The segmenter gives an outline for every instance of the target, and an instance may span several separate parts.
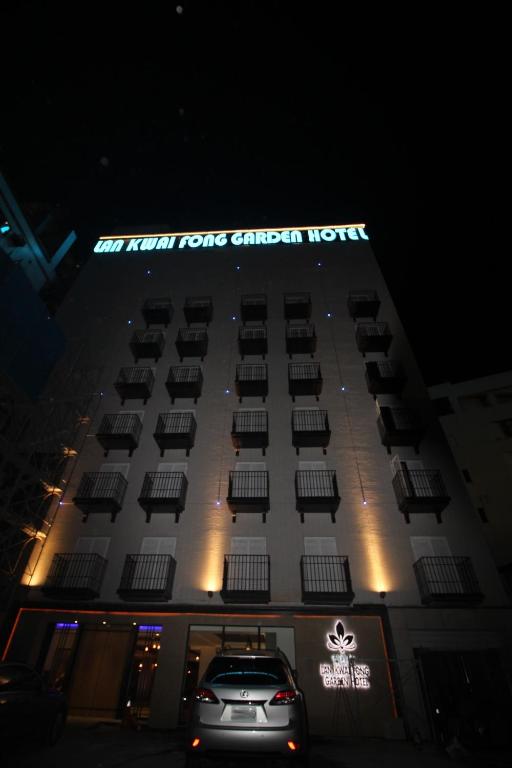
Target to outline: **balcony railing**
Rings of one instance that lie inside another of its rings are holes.
[[[299,455],[301,447],[322,447],[324,454],[329,443],[331,432],[329,428],[328,414],[326,410],[312,409],[304,409],[294,408],[292,411],[292,443],[296,450],[297,455]]]
[[[467,605],[476,604],[482,601],[484,596],[481,590],[470,558],[458,556],[453,557],[443,556],[441,557],[423,557],[414,563],[414,569],[421,597],[422,603],[428,605],[436,604],[441,605]]]
[[[172,590],[177,561],[170,555],[144,555],[136,554],[126,556],[118,592],[121,598],[127,600],[147,600],[152,601],[172,599]]]
[[[419,450],[419,445],[423,437],[425,431],[420,416],[419,412],[410,408],[401,408],[381,407],[379,416],[377,422],[382,444],[386,446],[388,453],[391,453],[391,446],[413,446],[417,454]]]
[[[268,555],[225,555],[224,560],[223,579],[222,588],[220,593],[224,603],[266,603],[270,601],[270,559]]]
[[[200,328],[201,329],[179,328],[178,335],[175,343],[178,354],[182,363],[184,357],[200,357],[202,361],[208,350],[208,335],[206,329]]]
[[[366,318],[371,317],[375,321],[379,312],[380,302],[377,292],[371,289],[367,290],[350,291],[348,297],[347,305],[350,316],[353,320],[360,318]]]
[[[174,403],[176,398],[193,398],[195,404],[201,395],[203,382],[203,376],[200,366],[190,366],[182,365],[180,366],[171,366],[169,370],[166,387],[171,398],[171,403]]]
[[[227,502],[235,522],[237,513],[262,513],[264,523],[266,520],[266,515],[269,510],[269,480],[267,471],[231,471],[229,474],[229,484]]]
[[[243,323],[247,322],[256,321],[264,322],[267,318],[267,298],[265,294],[244,294],[241,298],[241,303],[240,307],[241,311],[241,318]]]
[[[339,505],[340,500],[335,470],[296,470],[295,477],[296,509],[300,514],[302,523],[304,520],[304,513],[308,512],[319,513],[329,513],[333,522],[335,522],[335,514]]]
[[[389,325],[385,322],[363,322],[356,325],[356,343],[359,350],[365,356],[367,352],[383,352],[386,356],[392,341],[392,337]]]
[[[268,438],[268,415],[266,411],[260,410],[254,410],[252,411],[238,411],[233,413],[232,429],[231,436],[233,445],[236,450],[238,456],[240,448],[261,448],[264,456],[269,441]]]
[[[161,356],[165,345],[165,337],[163,331],[147,330],[135,330],[130,341],[130,347],[136,364],[140,358],[153,358],[156,363]]]
[[[366,379],[368,390],[373,395],[375,400],[378,394],[395,394],[400,395],[406,382],[406,376],[403,367],[399,361],[393,360],[383,360],[385,361],[369,362],[365,363],[366,373]]]
[[[288,363],[288,370],[289,393],[292,397],[292,401],[295,402],[295,397],[303,395],[315,395],[317,402],[322,389],[323,382],[319,363]]]
[[[299,292],[295,293],[284,293],[284,316],[286,320],[299,319],[307,320],[310,318],[312,309],[310,293],[304,292]]]
[[[209,324],[213,315],[213,306],[211,296],[200,296],[190,297],[191,296],[185,298],[185,303],[183,309],[187,325],[194,323],[204,323]]]
[[[354,597],[351,580],[348,557],[335,555],[323,556],[307,556],[301,556],[302,599],[304,603],[318,603],[347,604],[351,603]]]
[[[154,438],[160,449],[162,458],[166,449],[185,449],[188,457],[190,450],[194,445],[197,423],[193,412],[170,412],[159,414],[156,429],[154,433]]]
[[[142,309],[142,314],[147,328],[153,324],[163,324],[166,328],[172,320],[174,310],[172,305],[171,298],[148,298],[144,303]]]
[[[140,505],[146,512],[146,522],[150,522],[152,513],[173,513],[178,523],[179,515],[184,509],[188,482],[184,472],[146,472],[138,501]]]
[[[92,599],[99,596],[104,574],[107,564],[107,560],[96,553],[59,553],[54,555],[48,576],[42,588],[43,593],[50,597],[67,597],[79,599]]]
[[[122,505],[127,486],[127,480],[121,472],[86,472],[82,477],[76,495],[73,499],[74,503],[84,513],[84,520],[91,513],[109,513],[113,522]]]
[[[264,360],[268,350],[267,330],[265,326],[259,326],[255,327],[251,326],[247,327],[239,327],[238,342],[239,351],[243,360],[245,355],[262,355]]]
[[[138,445],[142,427],[142,422],[137,414],[116,413],[114,414],[105,414],[102,419],[96,436],[104,451],[104,455],[107,456],[110,450],[121,450],[125,449],[129,451],[129,456],[131,456],[133,451]]]
[[[286,351],[290,358],[295,354],[310,354],[312,358],[316,348],[317,341],[314,324],[307,323],[298,325],[287,325],[286,330]]]
[[[262,397],[263,403],[268,393],[268,372],[266,364],[237,364],[235,382],[236,392],[239,398],[239,402],[242,402],[243,397],[251,397],[255,396]]]
[[[145,405],[151,394],[153,389],[155,378],[152,369],[148,367],[125,367],[120,369],[118,376],[114,384],[116,390],[121,398],[121,405],[124,405],[125,399],[142,399]]]
[[[409,516],[413,513],[432,513],[436,515],[437,522],[441,522],[441,512],[448,506],[450,499],[443,481],[441,474],[438,470],[414,470],[404,469],[396,472],[393,478],[393,487],[400,511],[404,514],[407,523],[411,522]]]

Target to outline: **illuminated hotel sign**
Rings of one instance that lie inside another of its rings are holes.
[[[352,652],[357,649],[355,634],[346,633],[341,620],[337,620],[332,633],[328,633],[326,645],[327,649],[334,652],[331,657],[331,663],[320,663],[320,674],[325,688],[370,689],[370,669],[367,664],[359,663]]]
[[[98,253],[119,252],[123,251],[130,252],[140,251],[193,249],[250,246],[265,246],[283,244],[331,243],[330,242],[369,240],[363,223],[352,225],[333,225],[325,227],[301,227],[293,229],[247,230],[180,233],[169,233],[116,236],[102,236],[95,245],[94,252]]]

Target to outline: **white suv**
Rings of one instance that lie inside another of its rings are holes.
[[[200,755],[220,753],[252,753],[286,756],[306,763],[309,744],[304,696],[297,686],[287,658],[281,651],[250,651],[246,652],[225,652],[213,658],[193,694],[193,702],[187,740],[187,764],[192,765]]]

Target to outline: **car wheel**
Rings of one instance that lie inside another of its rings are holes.
[[[59,739],[64,728],[66,718],[64,712],[60,711],[55,714],[44,735],[44,743],[49,746],[53,746]]]

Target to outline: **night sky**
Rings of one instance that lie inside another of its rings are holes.
[[[511,369],[504,330],[508,325],[507,247],[500,200],[504,173],[504,35],[499,18],[451,17],[429,5],[409,6],[359,3],[356,7],[324,2],[217,2],[147,3],[132,9],[125,3],[50,4],[23,1],[3,14],[3,28],[10,31],[4,64],[0,165],[21,200],[58,203],[68,211],[84,252],[97,235],[121,227],[193,229],[307,225],[364,220],[373,246],[428,384]]]

